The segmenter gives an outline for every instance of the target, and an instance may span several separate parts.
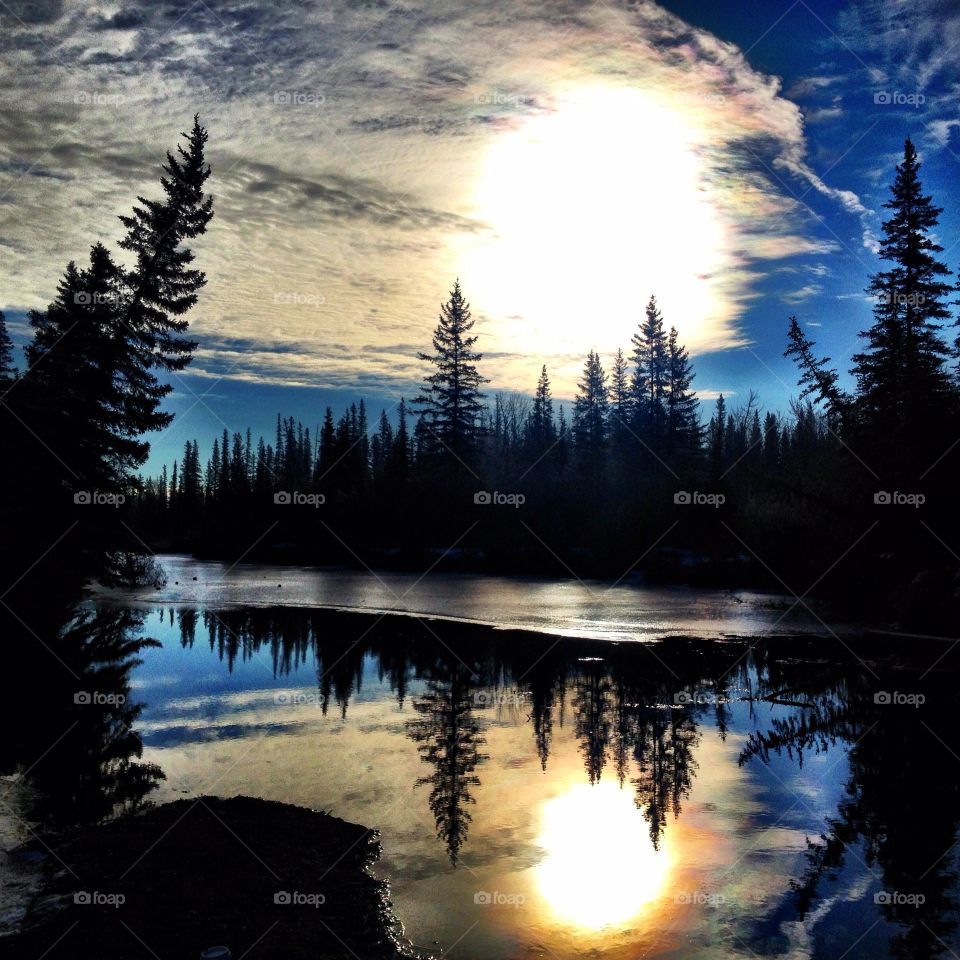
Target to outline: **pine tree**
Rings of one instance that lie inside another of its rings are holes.
[[[196,344],[182,336],[188,326],[185,315],[196,302],[206,279],[202,272],[191,267],[195,257],[190,248],[182,244],[203,234],[213,214],[213,198],[203,191],[211,172],[203,151],[209,136],[196,115],[190,133],[183,133],[187,144],[178,146],[176,155],[168,152],[161,182],[165,197],[159,201],[138,197],[139,204],[130,216],[120,217],[128,233],[119,246],[135,255],[136,265],[125,277],[131,295],[124,305],[123,320],[154,364],[167,371],[182,370],[189,362]],[[169,385],[150,383],[151,392],[164,396],[173,388]]]
[[[398,422],[393,444],[389,456],[388,467],[391,480],[394,484],[401,485],[406,482],[411,458],[411,448],[407,422],[407,408],[405,399],[401,398],[398,407]]]
[[[610,381],[610,410],[609,414],[611,443],[616,450],[623,449],[631,428],[632,414],[631,391],[628,364],[622,351],[619,347],[614,357]]]
[[[374,477],[378,479],[385,475],[387,460],[393,447],[393,429],[387,416],[386,410],[382,410],[379,420],[378,429],[371,442],[371,467]]]
[[[780,435],[779,426],[776,415],[769,411],[764,419],[763,438],[763,462],[765,470],[771,474],[775,472],[780,462]]]
[[[465,300],[457,279],[446,303],[442,305],[438,324],[433,335],[434,354],[419,353],[418,358],[434,365],[436,371],[427,377],[419,395],[413,402],[422,407],[421,419],[430,437],[429,449],[433,453],[448,453],[460,459],[472,458],[479,432],[479,423],[483,409],[481,387],[487,380],[480,375],[477,366],[483,355],[473,350],[478,337],[470,334],[474,324],[469,305]]]
[[[574,442],[584,462],[596,465],[598,456],[605,450],[607,436],[606,431],[609,403],[606,374],[597,353],[591,350],[588,355],[582,378],[579,382],[574,408]]]
[[[5,317],[2,310],[0,313],[0,385],[14,378],[17,372],[14,360],[13,345],[7,329]]]
[[[335,443],[335,427],[332,407],[326,406],[320,438],[319,452],[313,478],[315,483],[323,481],[333,467],[335,455],[334,451]]]
[[[115,263],[109,251],[99,242],[91,248],[88,268],[69,263],[48,309],[29,314],[34,336],[27,349],[28,369],[13,396],[18,419],[32,427],[20,461],[21,503],[43,503],[33,514],[60,531],[68,527],[69,491],[130,492],[150,448],[143,435],[168,426],[173,417],[159,406],[172,387],[156,374],[184,368],[195,345],[182,336],[187,326],[186,316],[204,282],[203,274],[189,267],[194,257],[186,242],[203,233],[212,213],[212,200],[203,193],[209,170],[203,157],[206,133],[196,120],[178,161],[169,158],[160,181],[165,198],[155,201],[140,200],[131,217],[120,218],[128,230],[120,246],[134,255],[131,269]],[[22,589],[29,592],[31,582],[49,580],[53,567],[65,593],[98,574],[107,583],[116,573],[117,551],[129,549],[129,535],[116,516],[106,516],[66,539],[24,581]],[[29,535],[43,539],[48,535],[35,521]]]
[[[831,429],[838,430],[842,428],[844,415],[848,413],[850,398],[838,387],[838,373],[829,367],[830,357],[816,359],[813,351],[816,344],[807,338],[800,327],[796,317],[792,315],[789,319],[788,344],[784,356],[793,358],[801,373],[799,384],[801,388],[800,400],[812,395],[825,406]]]
[[[726,432],[727,422],[726,403],[722,393],[718,396],[714,415],[710,421],[708,429],[710,459],[714,477],[719,477],[722,471],[726,452]]]
[[[950,271],[936,256],[943,249],[932,237],[942,211],[923,191],[919,175],[921,165],[911,139],[905,140],[903,161],[898,166],[891,197],[884,205],[892,214],[884,223],[879,255],[893,266],[874,275],[868,290],[875,299],[874,324],[860,335],[866,340],[865,349],[853,357],[858,390],[857,409],[867,433],[900,450],[895,456],[924,445],[924,437],[941,432],[944,411],[952,404],[952,391],[946,364],[950,352],[941,335],[942,321],[950,316],[945,300],[952,287],[943,280]]]
[[[665,417],[664,409],[667,369],[667,339],[661,314],[658,308],[655,296],[651,296],[645,311],[645,318],[632,338],[634,371],[631,387],[633,410],[636,434],[646,442],[659,440],[662,436]]]
[[[569,460],[570,452],[570,433],[563,404],[559,406],[558,417],[556,456],[558,468],[561,471],[565,468]]]
[[[222,496],[220,446],[219,438],[215,436],[212,451],[211,458],[208,464],[206,474],[207,478],[206,485],[206,493],[209,502],[216,502],[220,500]]]
[[[699,403],[691,387],[694,375],[686,348],[678,342],[678,333],[675,327],[671,327],[667,342],[666,392],[666,433],[668,450],[690,450],[700,447],[701,431],[697,412]]]
[[[526,425],[526,439],[532,455],[536,457],[541,455],[556,442],[556,427],[554,422],[552,392],[546,366],[543,365],[536,387],[533,403]]]

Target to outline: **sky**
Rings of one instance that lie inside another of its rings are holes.
[[[635,2],[412,0],[101,2],[0,0],[0,304],[19,343],[26,335],[25,310],[47,305],[66,262],[84,259],[93,241],[115,243],[135,195],[156,195],[160,161],[196,111],[209,129],[216,216],[195,250],[209,281],[190,319],[199,348],[189,372],[175,377],[168,405],[177,418],[153,443],[152,468],[197,436],[206,455],[214,433],[252,428],[269,436],[278,410],[315,425],[328,402],[336,409],[363,395],[373,418],[416,390],[440,304],[457,276],[472,307],[490,391],[531,391],[545,362],[558,399],[571,398],[587,350],[597,349],[606,363],[630,342],[651,293],[690,349],[705,406],[722,391],[735,407],[755,390],[763,407],[785,410],[796,391],[792,366],[782,357],[787,319],[793,313],[843,371],[871,314],[863,288],[879,264],[875,252],[889,184],[906,135],[919,146],[926,186],[945,209],[938,234],[952,268],[960,267],[960,3],[931,0]]]

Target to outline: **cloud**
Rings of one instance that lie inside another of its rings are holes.
[[[823,292],[823,285],[812,283],[792,291],[780,295],[780,301],[788,305],[795,305],[804,302],[812,297],[816,296]]]
[[[695,132],[699,187],[717,231],[716,257],[692,282],[701,293],[702,310],[674,318],[696,351],[730,348],[750,341],[741,319],[755,299],[759,274],[773,261],[832,253],[837,247],[793,194],[809,188],[849,216],[866,218],[867,210],[855,191],[816,175],[810,165],[802,112],[774,77],[755,70],[741,50],[646,0],[624,7],[559,0],[476,5],[465,0],[309,4],[286,0],[269,5],[218,0],[190,7],[171,1],[92,6],[75,0],[29,4],[16,0],[0,18],[0,255],[5,260],[5,300],[21,308],[42,306],[52,298],[59,272],[69,259],[83,259],[94,240],[116,241],[121,229],[117,219],[139,194],[156,195],[158,162],[197,109],[210,129],[216,216],[196,252],[210,282],[190,321],[203,346],[194,369],[201,376],[303,384],[411,383],[420,373],[412,345],[428,343],[440,300],[474,249],[497,241],[496,227],[472,201],[494,146],[562,108],[569,90],[591,85],[645,91]],[[499,385],[528,388],[546,338],[534,333],[521,343],[512,332],[536,329],[530,316],[481,289],[470,292],[490,370]],[[572,329],[568,351],[553,354],[558,390],[570,392],[595,329]],[[831,91],[832,79],[817,74],[793,86],[795,90]],[[616,337],[625,343],[639,318],[639,307],[617,321]],[[585,172],[582,186],[603,178],[603,169]],[[934,51],[922,63],[935,69]]]

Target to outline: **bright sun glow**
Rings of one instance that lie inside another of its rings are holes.
[[[709,196],[697,147],[703,140],[694,111],[642,90],[595,86],[561,97],[555,110],[531,118],[518,128],[495,138],[473,200],[477,216],[491,226],[495,236],[469,246],[462,254],[462,274],[476,306],[492,317],[506,318],[493,332],[499,348],[526,354],[548,342],[554,354],[584,355],[592,347],[609,354],[619,345],[627,346],[650,293],[657,293],[668,324],[676,325],[689,345],[709,341],[708,320],[717,308],[711,281],[725,266],[726,231]]]
[[[664,887],[671,865],[669,849],[654,850],[645,820],[634,804],[630,791],[620,789],[616,783],[602,782],[598,785],[578,784],[545,805],[542,832],[537,842],[547,853],[536,869],[538,889],[558,919],[581,929],[594,930],[626,922],[638,914],[644,906],[657,898]]]

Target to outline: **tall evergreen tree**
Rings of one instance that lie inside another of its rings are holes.
[[[574,412],[574,441],[584,463],[594,465],[598,464],[598,458],[605,448],[607,436],[607,423],[609,402],[607,384],[607,377],[597,353],[591,349],[588,355],[583,374],[578,386],[578,394],[575,399]]]
[[[546,366],[543,365],[536,387],[532,407],[527,421],[526,430],[527,441],[534,456],[540,456],[555,443],[556,435],[556,427],[554,422],[552,392]]]
[[[727,442],[727,422],[728,418],[725,399],[722,393],[718,396],[714,414],[709,423],[708,428],[709,450],[711,466],[714,477],[718,477],[722,472],[725,458]]]
[[[634,371],[631,388],[635,430],[638,436],[647,442],[659,440],[662,436],[665,417],[664,400],[666,390],[668,357],[667,350],[667,338],[662,317],[655,296],[651,296],[645,310],[645,317],[632,339]]]
[[[429,434],[431,451],[435,453],[449,453],[461,459],[472,456],[477,440],[483,408],[481,387],[487,380],[480,375],[477,366],[483,355],[473,350],[477,337],[471,334],[474,324],[469,305],[464,298],[457,279],[446,303],[442,305],[438,324],[433,335],[433,354],[420,353],[418,358],[434,365],[435,371],[426,378],[419,396],[413,401],[422,408],[421,420]]]
[[[631,388],[627,360],[619,347],[614,357],[610,380],[610,434],[611,442],[615,450],[622,450],[629,434],[632,418]]]
[[[69,263],[59,287],[57,299],[46,311],[31,314],[34,337],[27,350],[29,387],[24,400],[35,408],[24,413],[49,448],[55,449],[72,475],[64,479],[69,485],[86,484],[109,490],[122,490],[149,452],[142,434],[168,426],[174,415],[159,408],[172,386],[159,380],[155,371],[181,370],[188,362],[196,344],[182,336],[187,326],[186,313],[195,303],[205,280],[203,273],[190,267],[194,255],[186,243],[202,234],[212,215],[212,199],[203,190],[210,171],[203,154],[207,135],[196,117],[177,158],[168,153],[160,180],[164,198],[158,201],[141,198],[130,217],[120,217],[128,232],[119,246],[135,255],[131,270],[117,265],[107,249],[98,242],[91,250],[89,267],[82,270]],[[37,454],[48,467],[46,452]]]
[[[929,444],[929,433],[941,433],[943,416],[954,400],[946,362],[950,351],[941,334],[942,322],[950,316],[946,301],[952,286],[943,279],[949,275],[948,267],[936,256],[944,250],[932,237],[942,211],[923,190],[919,174],[921,166],[913,143],[906,139],[903,160],[898,166],[890,198],[883,206],[892,213],[884,223],[879,255],[892,266],[874,275],[868,289],[875,300],[873,325],[862,334],[866,344],[864,350],[854,356],[858,393],[857,408],[868,434],[900,449],[896,456]]]
[[[14,362],[13,345],[7,329],[5,317],[2,310],[0,313],[0,384],[15,378],[17,370]]]
[[[701,434],[698,416],[698,401],[691,387],[694,376],[687,349],[679,343],[677,329],[671,326],[667,342],[666,387],[666,433],[668,450],[689,450],[699,447]]]
[[[843,417],[848,411],[850,399],[838,386],[838,373],[829,367],[830,357],[816,359],[813,350],[815,343],[806,337],[799,325],[797,318],[793,316],[789,318],[788,343],[784,356],[793,358],[800,371],[801,400],[813,395],[817,401],[822,402],[826,410],[831,428],[837,430],[842,428]]]

